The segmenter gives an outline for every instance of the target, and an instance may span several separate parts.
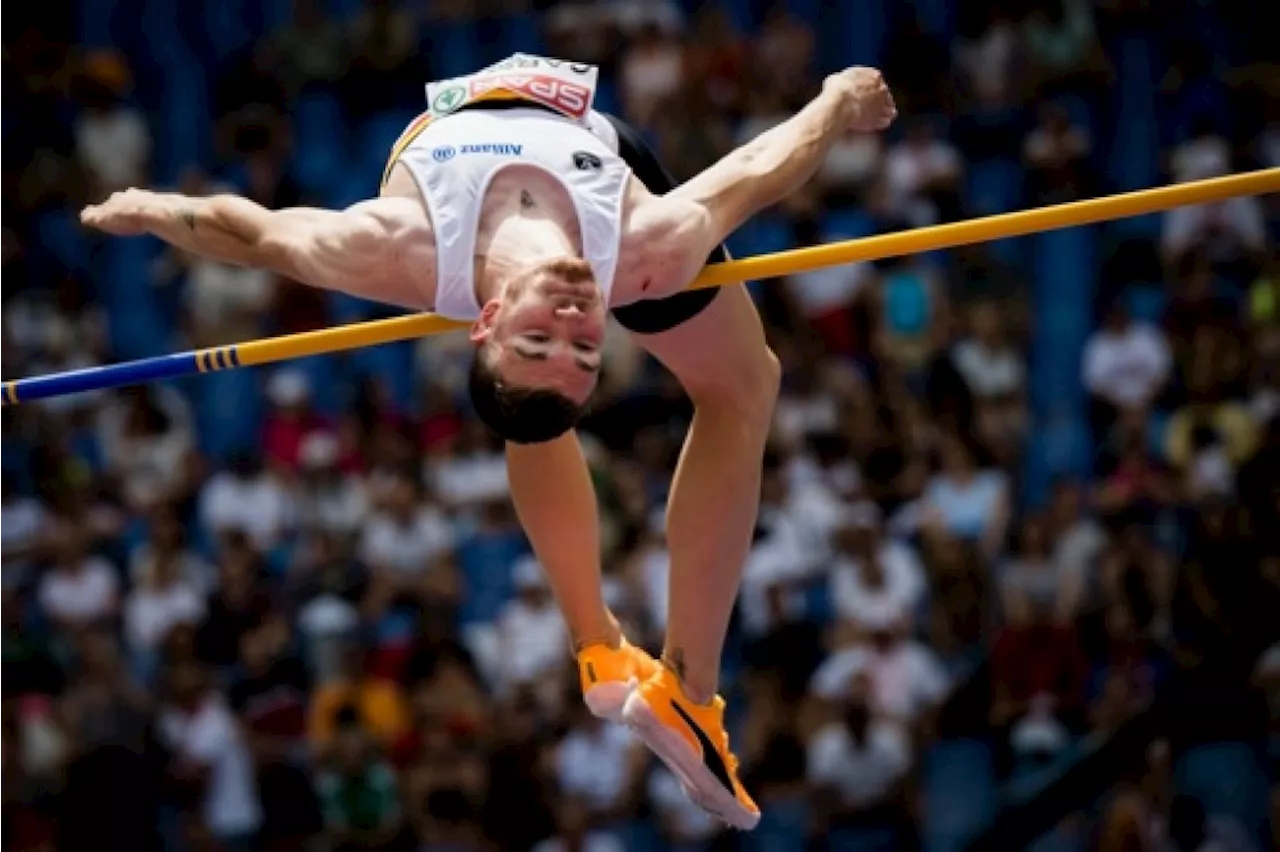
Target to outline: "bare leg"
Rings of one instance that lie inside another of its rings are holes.
[[[619,625],[604,604],[601,581],[599,519],[594,487],[576,433],[570,432],[553,441],[534,445],[507,444],[506,455],[511,492],[516,513],[541,563],[565,619],[576,649],[601,641],[615,647],[620,639]]]
[[[636,339],[680,379],[695,405],[695,414],[674,477],[667,513],[667,532],[671,558],[668,627],[663,659],[678,675],[689,699],[705,704],[716,694],[723,645],[758,513],[762,458],[778,390],[780,368],[766,343],[758,313],[744,287],[728,287],[702,313],[672,331]]]

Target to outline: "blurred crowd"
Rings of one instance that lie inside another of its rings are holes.
[[[1105,228],[820,270],[752,285],[785,371],[756,529],[721,680],[749,786],[766,815],[757,833],[728,837],[624,729],[595,719],[582,706],[563,622],[509,505],[502,449],[466,409],[464,341],[448,338],[3,409],[3,783],[6,850],[361,850],[956,849],[1006,801],[1097,745],[1172,688],[1190,716],[1218,721],[1154,740],[1144,763],[1041,840],[1041,849],[1258,850],[1280,843],[1274,783],[1280,713],[1280,646],[1271,625],[1280,597],[1280,218],[1273,198],[1242,198]],[[521,50],[600,64],[601,102],[644,132],[680,180],[797,110],[835,67],[862,62],[883,68],[904,117],[889,133],[841,140],[814,181],[735,236],[734,254],[751,254],[1280,164],[1276,72],[1248,72],[1269,54],[1246,3],[1058,2],[478,2],[88,3],[16,16],[5,34],[3,360],[7,379],[387,315],[384,309],[139,241],[99,239],[75,226],[76,209],[128,185],[242,193],[268,206],[341,205],[374,193],[387,145],[422,104],[423,84]],[[657,650],[666,620],[665,490],[691,410],[677,386],[615,329],[584,442],[601,500],[607,598],[634,641]]]

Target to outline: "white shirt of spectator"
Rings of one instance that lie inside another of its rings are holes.
[[[498,617],[499,647],[498,674],[501,688],[509,689],[531,682],[562,667],[569,647],[569,641],[563,618],[553,598],[548,595],[541,606],[533,606],[519,597],[507,603]],[[540,566],[533,557],[526,557],[517,562],[513,569],[515,583],[518,589],[545,588]]]
[[[960,342],[954,349],[953,362],[972,392],[980,398],[986,398],[1011,394],[1021,389],[1025,379],[1025,368],[1021,356],[1011,347],[993,351],[975,340],[968,339]]]
[[[433,561],[452,547],[454,542],[453,526],[437,507],[426,505],[421,507],[408,524],[403,524],[383,512],[375,514],[366,526],[359,549],[361,559],[368,565],[382,566],[406,575],[418,574],[427,569]]]
[[[257,790],[253,761],[235,717],[220,696],[209,694],[193,712],[187,713],[174,707],[163,708],[158,721],[161,736],[179,758],[207,767],[209,776],[203,803],[203,817],[210,830],[219,836],[234,836],[255,832],[262,822],[262,812]]]
[[[259,550],[267,550],[294,524],[296,507],[289,493],[267,472],[246,480],[239,479],[225,472],[214,475],[201,494],[200,511],[201,522],[211,531],[236,530],[244,532]]]
[[[83,624],[108,615],[116,603],[119,585],[119,580],[112,566],[100,557],[87,556],[77,572],[55,569],[46,572],[40,584],[38,595],[40,604],[46,613],[60,621]]]
[[[836,613],[842,618],[853,622],[868,630],[886,629],[913,614],[925,591],[925,573],[918,557],[908,544],[888,540],[879,547],[878,557],[884,576],[882,586],[874,588],[865,583],[863,562],[855,556],[841,555],[833,566],[830,583],[832,602]]]
[[[837,186],[862,183],[872,177],[880,164],[883,154],[883,147],[880,137],[873,134],[850,133],[841,137],[832,145],[820,168],[820,175],[823,180]]]
[[[1158,391],[1168,377],[1171,366],[1171,355],[1167,342],[1159,330],[1146,323],[1132,322],[1123,332],[1114,332],[1104,328],[1095,332],[1086,344],[1083,361],[1084,381],[1089,390],[1119,406],[1130,407],[1145,405]]]
[[[617,804],[624,793],[631,769],[630,755],[636,743],[628,727],[593,721],[591,728],[580,727],[571,731],[561,742],[556,755],[556,768],[561,791],[568,795],[580,797],[593,811],[608,810]]]
[[[807,319],[850,306],[873,278],[873,271],[869,263],[858,263],[826,267],[793,275],[786,279],[786,286],[799,309]]]
[[[934,140],[926,146],[918,147],[899,144],[890,148],[885,161],[885,174],[892,203],[900,207],[911,201],[922,188],[936,176],[957,171],[960,163],[958,153],[953,147],[939,140]]]
[[[81,117],[76,130],[76,141],[80,159],[108,187],[119,189],[142,184],[145,180],[144,168],[151,152],[151,140],[144,117],[135,110],[122,106],[102,113],[87,113]]]
[[[908,721],[913,720],[927,709],[936,706],[942,701],[950,687],[950,679],[934,653],[924,645],[914,640],[903,640],[887,651],[879,651],[868,645],[850,646],[828,657],[813,674],[809,688],[817,697],[833,701],[845,698],[855,675],[864,672],[870,675],[873,706],[880,712]]]
[[[275,280],[274,275],[267,270],[245,267],[238,267],[201,259],[191,267],[186,297],[186,308],[191,317],[203,327],[215,328],[241,314],[256,315],[269,307],[273,293]]]
[[[436,463],[427,473],[437,495],[448,505],[459,506],[495,499],[505,499],[509,491],[505,461],[501,454],[491,453],[478,453],[473,455],[447,458]]]
[[[197,624],[203,617],[205,610],[204,600],[199,590],[180,577],[163,588],[153,588],[148,585],[141,585],[133,589],[126,598],[123,612],[125,634],[131,647],[138,650],[155,650],[175,626],[185,624]]]
[[[306,490],[300,495],[300,520],[303,525],[313,529],[325,529],[341,535],[349,535],[357,531],[366,519],[369,507],[366,492],[361,482],[354,476],[345,476],[336,482],[319,487]]]
[[[23,581],[30,562],[11,560],[7,554],[33,545],[41,535],[47,523],[47,513],[39,501],[30,498],[18,497],[7,502],[0,512],[0,547],[5,555],[4,560],[3,582],[6,587]]]
[[[599,831],[594,830],[586,832],[577,848],[580,852],[626,852],[626,847],[617,836],[606,831]],[[558,837],[548,837],[532,847],[531,852],[567,852],[571,848],[565,841]]]
[[[874,718],[869,722],[863,743],[855,743],[846,726],[840,722],[830,723],[817,730],[807,745],[806,776],[811,785],[833,788],[841,796],[844,805],[855,808],[874,804],[892,789],[908,773],[912,760],[911,744],[902,725],[892,720]]]
[[[669,838],[677,843],[687,843],[711,839],[721,831],[721,823],[685,794],[681,783],[677,777],[663,766],[657,766],[650,774],[647,785],[649,798],[656,810],[673,826],[676,837]]]
[[[1179,254],[1191,248],[1205,243],[1210,228],[1215,226],[1245,249],[1261,252],[1266,246],[1267,235],[1264,210],[1258,198],[1238,197],[1215,203],[1181,207],[1168,211],[1164,216],[1161,239],[1162,250],[1169,253]]]

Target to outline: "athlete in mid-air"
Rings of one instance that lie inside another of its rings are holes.
[[[393,149],[378,197],[338,211],[309,208],[270,210],[237,196],[193,197],[130,188],[82,211],[82,222],[116,235],[152,234],[189,252],[226,263],[264,268],[311,285],[468,321],[476,354],[469,387],[476,412],[506,441],[510,485],[516,512],[545,570],[574,640],[585,700],[596,715],[626,722],[681,779],[693,799],[735,828],[753,828],[760,812],[739,781],[717,690],[722,647],[757,515],[763,452],[779,384],[779,365],[768,348],[755,306],[743,285],[683,292],[707,262],[726,259],[721,243],[748,218],[806,184],[840,135],[883,130],[897,116],[893,99],[879,72],[858,66],[827,77],[820,93],[797,114],[734,151],[689,181],[677,187],[631,128],[592,109],[597,68],[520,54],[476,74],[427,86],[429,109],[409,126]],[[608,312],[681,381],[696,410],[673,480],[666,515],[671,567],[668,627],[660,664],[626,640],[602,598],[597,501],[574,428],[596,386]]]

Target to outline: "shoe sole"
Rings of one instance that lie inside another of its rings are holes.
[[[621,722],[625,705],[639,681],[633,677],[626,682],[616,681],[596,684],[583,693],[584,701],[591,712],[599,718],[613,722]]]
[[[725,788],[706,767],[701,756],[694,751],[680,734],[672,730],[658,719],[642,696],[637,692],[627,699],[621,715],[622,721],[634,730],[646,744],[681,781],[687,794],[698,805],[733,828],[746,831],[756,828],[761,816],[744,808],[732,793]]]

